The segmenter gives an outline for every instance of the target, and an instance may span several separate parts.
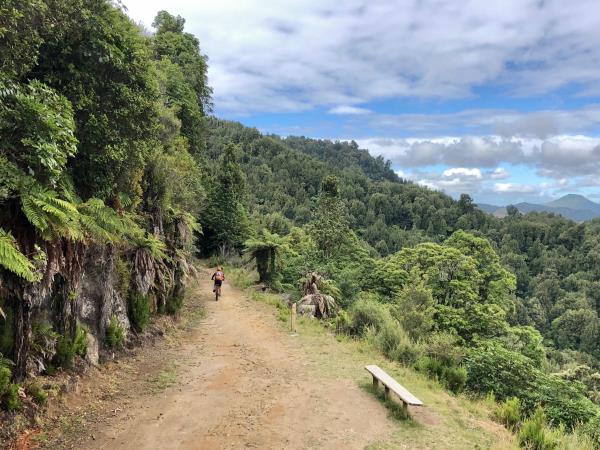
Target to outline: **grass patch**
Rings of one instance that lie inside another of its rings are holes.
[[[226,264],[223,266],[226,276],[226,280],[230,282],[233,285],[240,288],[245,289],[257,284],[257,276],[243,269]]]
[[[198,306],[190,309],[186,311],[186,323],[194,324],[205,317],[205,308],[200,305]]]
[[[38,444],[38,446],[44,446],[50,443],[50,439],[47,432],[41,432],[38,434],[36,434],[32,436],[32,442],[36,444]]]
[[[177,372],[175,367],[163,370],[150,380],[154,391],[158,392],[162,391],[171,386],[175,384],[177,377]]]
[[[267,305],[275,307],[277,314],[277,319],[286,325],[290,319],[291,311],[287,304],[285,303],[279,295],[275,294],[260,292],[252,292],[249,297],[253,300],[258,301]]]
[[[416,422],[412,421],[410,414],[403,407],[399,400],[394,400],[394,394],[390,393],[390,397],[386,398],[384,389],[381,385],[377,390],[374,386],[372,382],[363,381],[358,384],[362,389],[378,398],[384,405],[388,411],[390,419],[391,418],[398,421],[410,421],[415,426],[419,426]]]
[[[83,434],[85,430],[86,426],[85,421],[83,417],[79,415],[73,415],[71,416],[63,416],[59,418],[59,424],[62,435],[66,437],[77,436]]]

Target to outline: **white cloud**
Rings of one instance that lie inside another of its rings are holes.
[[[531,112],[523,112],[512,110],[488,109],[469,109],[456,112],[441,114],[434,113],[422,114],[372,114],[368,119],[369,127],[379,130],[386,135],[402,132],[424,137],[445,135],[449,130],[461,129],[463,135],[495,135],[508,140],[512,137],[546,139],[556,135],[575,134],[596,131],[600,122],[600,104],[590,104],[583,107],[572,109],[565,109],[543,110]]]
[[[440,173],[436,171],[423,171],[417,170],[411,173],[405,174],[406,178],[416,180],[416,183],[433,189],[440,190],[452,195],[456,195],[467,192],[471,193],[480,192],[485,187],[486,177],[479,168],[449,168]]]
[[[356,140],[360,147],[369,149],[372,154],[381,155],[402,167],[413,168],[441,165],[453,167],[473,167],[496,168],[492,175],[496,179],[506,178],[507,174],[504,169],[497,167],[501,164],[524,165],[531,168],[541,176],[562,179],[566,177],[593,175],[600,173],[600,138],[594,137],[561,135],[543,140],[536,138],[508,138],[493,136],[442,137],[430,139],[412,138],[373,138]]]
[[[359,115],[368,114],[372,112],[371,110],[364,108],[357,107],[345,105],[341,105],[330,109],[328,112],[331,114],[344,115]]]
[[[443,173],[443,177],[451,177],[456,175],[466,177],[472,177],[478,179],[482,179],[482,175],[480,169],[476,168],[452,168],[450,169],[446,169]]]
[[[529,184],[511,183],[495,183],[493,191],[499,193],[506,193],[529,194],[534,193],[538,191],[538,187]]]
[[[490,178],[496,180],[500,180],[505,179],[510,177],[510,173],[505,169],[501,167],[497,167],[494,171],[490,172],[489,173]]]
[[[409,0],[349,0],[345,2],[334,0],[230,0],[208,1],[176,0],[124,0],[131,16],[149,26],[156,11],[166,9],[187,19],[187,29],[200,39],[202,50],[210,56],[209,80],[214,89],[216,108],[232,113],[298,111],[321,106],[362,104],[374,100],[403,97],[436,98],[470,97],[477,87],[494,84],[514,93],[526,95],[548,93],[566,86],[581,94],[599,92],[600,86],[600,48],[600,17],[596,0],[578,0],[565,7],[563,0],[500,0],[480,1],[426,0],[417,2]],[[556,122],[534,116],[526,128],[533,127],[544,133],[554,133]]]

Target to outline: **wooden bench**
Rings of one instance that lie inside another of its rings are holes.
[[[373,376],[373,385],[374,389],[378,389],[380,381],[383,384],[386,398],[389,398],[390,391],[394,392],[402,402],[402,405],[405,413],[407,413],[408,405],[415,406],[423,406],[423,402],[421,401],[395,380],[382,369],[376,365],[368,365],[364,368]]]

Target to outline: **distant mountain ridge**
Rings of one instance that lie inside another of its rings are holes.
[[[545,212],[557,214],[578,222],[586,221],[600,216],[600,204],[596,203],[581,195],[575,194],[568,194],[560,198],[543,204],[537,204],[524,202],[513,205],[522,213],[535,212]],[[506,216],[506,207],[482,203],[477,205],[480,209],[497,217],[502,217]]]

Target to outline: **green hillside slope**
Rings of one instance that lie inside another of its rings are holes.
[[[354,144],[299,138],[268,136],[235,123],[212,119],[209,126],[208,151],[212,160],[219,158],[222,149],[230,140],[236,143],[239,161],[248,190],[247,204],[260,241],[279,250],[272,277],[276,286],[297,295],[297,286],[308,271],[316,271],[324,277],[323,288],[346,308],[348,322],[340,326],[350,335],[361,336],[373,327],[389,357],[418,367],[455,389],[482,393],[494,391],[500,400],[520,398],[523,413],[532,414],[537,406],[544,406],[550,422],[572,424],[589,421],[598,414],[599,389],[592,380],[598,376],[600,275],[596,263],[600,248],[599,223],[577,224],[564,218],[543,213],[521,214],[514,209],[502,220],[481,212],[465,194],[457,202],[448,196],[397,178],[385,161],[370,156]],[[274,240],[270,232],[283,237],[280,244],[269,244]],[[514,368],[498,373],[503,364]]]

